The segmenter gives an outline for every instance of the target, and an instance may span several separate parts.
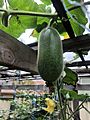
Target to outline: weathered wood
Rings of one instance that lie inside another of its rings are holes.
[[[84,74],[85,76],[86,73],[90,73],[90,68],[86,69],[86,68],[77,69],[79,68],[75,69],[71,69],[74,71],[78,73],[79,74]],[[90,76],[89,75],[89,77],[90,77]]]
[[[68,52],[69,51],[73,52],[79,50],[85,50],[83,49],[87,50],[88,49],[89,51],[90,47],[90,34],[85,34],[87,35],[83,35],[70,39],[63,40],[63,46],[64,52]]]
[[[73,100],[73,111],[75,111],[79,105],[79,100]],[[80,120],[80,111],[79,110],[75,113],[77,114],[74,114],[74,120]]]
[[[75,89],[77,90],[81,90],[84,91],[85,90],[90,91],[90,84],[77,84]],[[32,88],[30,87],[34,85],[21,85],[17,84],[19,85],[15,85],[16,88],[21,89],[19,88],[25,89],[30,88]],[[2,88],[13,88],[15,86],[14,85],[8,84],[3,86],[2,84],[1,87]],[[64,88],[69,90],[73,90],[73,85],[72,87],[67,85],[65,86],[64,87]]]
[[[80,61],[69,63],[66,64],[67,67],[74,67],[79,66],[77,67],[86,66],[84,65],[90,66],[90,60],[89,62],[88,60],[84,62]],[[88,70],[88,69],[87,68],[87,70]]]
[[[85,34],[87,35],[83,35],[73,38],[69,38],[62,41],[63,47],[63,51],[66,52],[76,52],[78,50],[89,50],[90,48],[90,34]],[[32,48],[38,45],[38,43],[36,42],[34,43],[27,45],[31,47],[32,47]]]
[[[29,47],[25,45],[13,37],[1,30],[0,31],[0,65],[6,66],[9,67],[16,69],[18,69],[28,71],[33,73],[37,73],[38,72],[37,69],[36,60],[37,62],[37,57],[36,52]]]
[[[37,68],[36,62],[37,60],[37,53],[29,47],[32,47],[33,47],[33,45],[33,44],[29,46],[27,46],[22,43],[13,37],[6,33],[1,30],[0,31],[0,65],[6,66],[10,68],[11,66],[11,68],[23,70],[28,71],[34,73],[38,73]],[[90,35],[88,34],[86,35],[85,35],[77,37],[71,39],[63,40],[63,46],[64,52],[69,51],[77,51],[79,49],[90,49]],[[72,66],[82,66],[88,64],[86,65],[90,65],[90,62],[88,61],[84,63],[81,63],[83,62],[68,64],[67,66],[71,67]],[[35,45],[37,46],[37,43],[34,45],[35,48]]]
[[[84,62],[80,61],[70,63],[66,63],[66,66],[69,67],[73,67],[78,66],[79,67],[87,65],[90,66],[90,60],[89,62],[88,60]]]
[[[90,84],[77,84],[76,87],[77,90],[85,90],[90,91]]]
[[[81,83],[77,83],[76,88],[75,86],[75,90],[79,90],[86,91],[84,90],[90,91],[90,84]],[[70,90],[74,90],[74,87],[70,85],[65,85],[64,88]]]
[[[90,84],[83,84],[77,83],[76,87],[75,88],[75,90],[80,90],[84,91],[85,90],[90,91]],[[64,88],[69,90],[73,90],[74,88],[72,85],[65,85]]]

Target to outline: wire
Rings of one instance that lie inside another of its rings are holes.
[[[73,21],[77,23],[78,25],[87,30],[88,30],[89,33],[90,31],[89,27],[88,29],[87,27],[76,20],[67,8],[64,1],[62,1],[63,4],[66,11]],[[68,0],[69,3],[72,4],[76,6],[81,6],[81,7],[85,14],[86,9],[85,11],[85,9],[83,5],[75,1]]]

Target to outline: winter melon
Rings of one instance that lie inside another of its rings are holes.
[[[57,80],[60,76],[62,72],[63,68],[63,53],[62,42],[60,38],[59,34],[57,30],[51,27],[48,27],[44,28],[41,32],[39,36],[38,45],[38,57],[37,61],[38,65],[38,70],[40,75],[43,79],[44,80],[48,82],[52,82]]]

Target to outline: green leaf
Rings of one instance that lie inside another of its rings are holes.
[[[72,11],[68,11],[70,12],[70,14],[69,13],[68,16],[70,20],[71,25],[76,36],[77,35],[78,36],[83,34],[83,33],[85,29],[86,28],[83,28],[79,25],[81,24],[85,26],[87,22],[87,19],[81,7],[79,7],[79,8],[71,10]],[[64,3],[67,9],[72,8],[70,7],[74,7],[75,6],[71,4],[66,0],[64,0]],[[79,3],[82,1],[80,0],[75,1]],[[72,16],[74,19],[71,18],[71,17]],[[75,0],[71,0],[73,1]],[[71,13],[71,15],[70,17],[70,15]],[[77,22],[76,23],[76,21],[77,21]]]
[[[62,34],[66,31],[62,23],[60,22],[56,22],[58,23],[54,23],[53,26],[56,30],[57,28],[57,31],[61,34]]]
[[[65,4],[65,5],[67,8],[70,8],[75,6],[75,4],[74,5],[73,4],[70,4],[69,0],[63,0],[63,4]],[[78,2],[79,3],[81,2],[81,0],[76,0],[76,3]],[[71,0],[73,2],[74,1],[74,3],[75,3],[75,0]],[[77,4],[76,4],[77,5]]]
[[[50,17],[49,20],[46,16],[46,18],[42,17],[31,16],[27,16],[21,15],[23,16],[19,15],[21,16],[17,15],[13,15],[9,20],[9,26],[7,28],[2,25],[0,25],[0,29],[1,29],[13,36],[17,38],[18,37],[26,30],[24,29],[35,28],[37,27],[38,30],[40,30],[40,27],[43,28],[43,24],[44,26],[46,25],[42,23],[45,22],[47,22],[48,24]],[[17,0],[19,1],[15,0],[8,0],[10,5],[10,8],[16,10],[22,10],[29,11],[40,12],[49,13],[51,12],[51,8],[50,7],[46,7],[46,6],[45,4],[41,4],[39,5],[35,2],[33,1],[35,0]]]
[[[44,4],[49,5],[52,3],[51,0],[41,0]]]
[[[50,13],[51,9],[50,11],[50,7],[46,7],[46,5],[44,4],[40,4],[39,6],[39,10],[38,8],[37,12],[46,13]],[[43,22],[47,22],[48,23],[51,18],[45,17],[38,17],[37,20],[37,26],[39,24],[43,24]]]
[[[42,31],[41,30],[47,26],[49,24],[45,22],[41,23],[43,24],[38,24],[36,28],[36,30],[38,33]]]
[[[46,5],[44,4],[40,4],[38,10],[36,11],[41,12],[46,12]]]
[[[73,100],[83,100],[87,98],[88,97],[89,99],[89,96],[87,95],[81,94],[77,94],[79,93],[73,90],[70,90],[62,89],[61,92],[62,93],[65,98],[66,96],[66,99]]]
[[[15,0],[8,0],[9,4],[11,9],[22,10],[33,11],[37,11],[38,5],[35,1],[34,3],[34,0],[17,0],[19,1]]]
[[[66,75],[63,79],[63,82],[69,85],[76,85],[77,81],[78,81],[78,77],[76,73],[70,69],[66,67],[65,66],[65,70],[64,68]]]
[[[10,26],[6,27],[2,25],[0,25],[0,29],[1,29],[13,36],[17,38],[21,35],[21,32],[22,34],[25,30],[25,29],[29,28],[27,29],[31,28],[34,28],[36,26],[37,22],[37,18],[28,16],[13,16],[9,21],[9,25]]]
[[[52,12],[51,7],[48,6],[46,9],[46,13],[51,13]]]
[[[70,20],[72,27],[74,31],[77,36],[82,35],[82,34],[85,30],[85,28],[83,28],[79,25],[81,24],[85,26],[87,22],[87,18],[86,18],[84,13],[83,12],[81,8],[77,8],[76,10],[71,11],[71,13],[74,18],[75,19],[77,19],[75,20],[79,23],[77,23],[73,20],[71,18]]]
[[[13,15],[9,20],[9,26],[7,27],[3,26],[1,23],[0,28],[1,29],[13,36],[17,38],[18,37],[26,30],[24,29],[35,28],[37,24],[37,17],[35,16],[26,16],[22,15],[22,16],[17,15]],[[9,0],[10,8],[14,9],[23,10],[33,11],[38,10],[38,4],[37,4],[32,0],[17,0],[19,1],[15,0]]]
[[[3,0],[0,0],[0,6],[2,9],[3,4]],[[2,15],[2,13],[0,13],[0,18]]]
[[[3,0],[0,0],[0,6],[1,8],[3,4]]]

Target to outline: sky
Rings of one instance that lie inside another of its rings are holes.
[[[19,38],[18,37],[19,41],[20,41],[25,44],[26,44],[26,45],[37,41],[37,38],[32,36],[31,35],[34,29],[26,29],[24,33],[23,32]]]

